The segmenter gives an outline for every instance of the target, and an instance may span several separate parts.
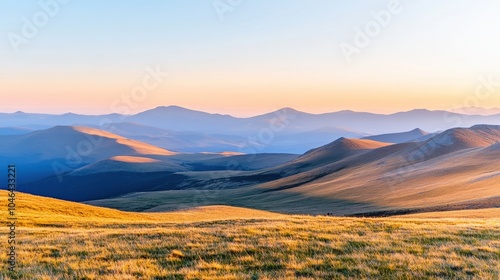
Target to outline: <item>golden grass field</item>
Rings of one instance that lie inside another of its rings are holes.
[[[374,219],[287,215],[223,206],[204,207],[181,212],[165,213],[129,213],[18,193],[17,208],[19,221],[17,250],[19,266],[15,274],[0,273],[0,279],[236,279],[500,279],[500,217],[498,209],[442,213]],[[6,219],[6,199],[2,199],[2,217]],[[6,237],[2,230],[2,246],[7,246]],[[5,264],[7,254],[0,254],[0,261]],[[0,197],[7,197],[5,190],[0,192]]]

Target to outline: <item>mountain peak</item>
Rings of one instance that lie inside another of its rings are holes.
[[[363,139],[378,141],[378,142],[397,143],[412,142],[425,136],[429,135],[429,133],[419,128],[417,128],[410,131],[404,132],[384,134],[365,137]]]
[[[446,154],[465,149],[476,148],[485,148],[500,141],[500,126],[492,125],[477,125],[470,128],[453,128],[439,134],[426,141],[423,145],[424,146],[417,148],[423,151],[430,151],[426,158],[434,158]]]
[[[147,111],[164,111],[168,110],[185,111],[192,111],[192,110],[179,106],[175,105],[172,105],[168,106],[159,106],[153,109]]]
[[[146,143],[130,139],[108,132],[98,129],[80,126],[64,126],[60,125],[48,129],[36,131],[28,134],[19,136],[15,145],[24,148],[16,150],[29,150],[34,151],[42,157],[51,158],[57,158],[62,156],[66,156],[68,152],[65,148],[69,146],[74,149],[80,149],[85,146],[84,154],[88,154],[95,158],[100,158],[119,155],[124,156],[149,155],[173,155],[175,153],[165,149]],[[39,152],[43,150],[43,154]]]
[[[173,116],[180,116],[190,114],[194,115],[207,114],[208,116],[208,113],[197,111],[174,105],[169,105],[171,106],[159,106],[153,109],[147,110],[132,116],[132,120],[134,117],[141,116],[151,116],[155,117],[168,116],[168,115]]]
[[[341,160],[350,156],[390,145],[389,143],[385,143],[369,140],[365,140],[341,137],[333,142],[324,146],[311,150],[299,157],[295,162],[307,162],[311,166],[327,162],[333,162]]]
[[[305,154],[322,153],[340,153],[356,151],[363,150],[370,150],[375,149],[386,146],[391,144],[371,140],[367,140],[350,138],[341,137],[334,141],[329,144],[323,146],[309,151]]]
[[[303,112],[301,111],[300,111],[294,108],[290,107],[284,107],[280,109],[282,110],[286,110],[298,112]]]
[[[500,125],[491,125],[483,124],[479,124],[471,127],[472,130],[500,130]]]
[[[285,111],[285,112],[289,113],[302,114],[308,114],[308,113],[301,111],[295,109],[290,107],[284,107],[282,108],[277,110],[271,113],[276,113]]]
[[[175,105],[171,105],[169,106],[160,106],[150,110],[148,110],[138,114],[137,115],[149,114],[153,113],[154,114],[187,114],[198,115],[198,116],[202,115],[223,116],[228,116],[230,115],[212,114],[207,112],[189,109],[187,108]]]
[[[341,137],[335,141],[328,145],[331,145],[337,148],[341,148],[347,150],[369,150],[378,148],[389,145],[389,143],[387,143],[376,141],[364,139],[358,139]]]

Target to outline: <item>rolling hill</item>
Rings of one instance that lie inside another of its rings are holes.
[[[183,188],[184,173],[191,171],[208,171],[221,170],[226,173],[233,170],[256,170],[281,164],[297,157],[290,154],[271,154],[243,155],[228,153],[179,154],[165,149],[100,130],[86,127],[57,126],[53,128],[38,131],[23,135],[7,136],[0,136],[0,164],[16,164],[22,175],[19,179],[19,189],[25,192],[75,201],[80,201],[107,198],[138,191]]]
[[[339,139],[327,145],[309,151],[299,158],[297,161],[306,161],[310,165],[312,161],[315,164],[321,163],[325,160],[330,160],[338,158],[344,158],[356,154],[356,153],[376,149],[390,145],[389,143],[385,143],[369,140],[339,138]]]
[[[227,170],[240,170],[242,171],[259,170],[281,165],[297,158],[299,156],[295,154],[279,154],[275,153],[271,154],[264,154],[236,155],[204,159],[200,157],[181,160],[179,163],[193,171],[204,171]],[[172,160],[175,162],[177,157],[173,157]]]
[[[217,153],[227,151],[238,151],[244,149],[246,145],[259,145],[256,143],[250,142],[245,138],[241,136],[217,134],[210,134],[199,132],[168,130],[136,123],[113,123],[101,129],[127,138],[136,140],[173,151],[184,153],[195,153],[210,152]],[[186,126],[184,129],[188,129]],[[99,126],[94,127],[99,128]]]
[[[181,211],[177,211],[166,213],[141,213],[125,212],[107,208],[93,206],[89,205],[46,197],[17,192],[16,195],[16,200],[19,205],[23,205],[23,210],[17,212],[20,226],[43,226],[49,224],[58,224],[65,223],[67,227],[108,224],[112,225],[117,223],[124,224],[145,223],[150,224],[213,221],[219,221],[237,219],[255,219],[278,218],[285,217],[277,213],[221,205],[217,205],[205,207],[198,207]],[[0,190],[0,195],[7,197],[8,193],[4,190]],[[2,203],[2,206],[8,207],[5,203]]]
[[[389,143],[384,143],[370,140],[354,139],[350,139],[342,137],[331,143],[321,147],[313,149],[300,156],[296,159],[282,165],[276,166],[263,172],[266,175],[275,174],[281,177],[299,173],[340,161],[351,156],[359,155],[378,148],[390,145]]]
[[[171,173],[173,172],[188,171],[188,169],[169,161],[143,157],[129,156],[116,156],[111,158],[95,162],[85,166],[67,174],[67,176],[85,176],[93,174],[106,173],[126,172],[129,173],[140,173],[144,177],[144,173],[167,172]]]
[[[159,211],[178,209],[179,205],[199,205],[224,204],[290,213],[326,214],[331,213],[338,215],[393,215],[405,213],[500,207],[500,169],[499,156],[500,126],[479,125],[469,128],[451,129],[437,135],[426,141],[395,144],[376,142],[368,140],[340,139],[330,144],[311,151],[285,164],[262,170],[243,172],[217,178],[211,178],[202,176],[185,178],[184,183],[194,187],[190,190],[165,191],[150,193],[139,193],[133,196],[89,202],[93,204],[128,210],[145,210],[152,209]],[[196,187],[204,187],[204,195],[197,194]]]
[[[25,183],[56,175],[59,179],[61,175],[97,161],[106,160],[116,156],[139,156],[165,158],[177,154],[168,150],[99,130],[85,127],[65,126],[59,126],[48,129],[21,135],[0,136],[0,165],[16,164],[23,173],[19,179],[19,183]],[[185,170],[179,166],[178,171]]]
[[[500,141],[500,126],[488,125],[476,125],[470,128],[453,128],[437,135],[426,141],[411,153],[410,157],[415,158],[427,159],[440,156],[449,153],[471,148],[485,148]]]
[[[36,161],[51,159],[65,158],[73,153],[78,153],[80,157],[93,161],[108,158],[119,155],[159,155],[166,156],[173,155],[176,153],[137,141],[132,140],[110,133],[100,130],[86,127],[66,126],[56,126],[56,127],[23,135],[5,136],[0,138],[0,156],[13,158],[27,156],[27,160]]]

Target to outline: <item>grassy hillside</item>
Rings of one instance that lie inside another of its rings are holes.
[[[193,208],[189,210],[165,213],[144,213],[124,212],[112,209],[92,206],[55,199],[21,193],[18,192],[16,198],[18,225],[25,227],[42,227],[46,226],[50,227],[73,228],[105,227],[120,224],[147,224],[195,222],[236,219],[273,218],[285,217],[284,215],[263,211],[235,207],[223,206],[212,206]],[[3,209],[7,209],[7,199],[1,201],[0,206]],[[0,190],[0,197],[8,197],[6,191]],[[2,212],[2,217],[6,214],[6,212]]]
[[[427,219],[489,219],[496,218],[500,219],[500,208],[487,208],[489,209],[466,210],[458,211],[454,211],[434,212],[413,214],[400,216],[395,216],[392,218],[401,218],[406,219],[410,218]]]
[[[395,278],[498,279],[500,274],[500,219],[443,219],[435,220],[422,218],[372,219],[299,216],[288,216],[259,211],[221,206],[194,209],[189,211],[161,214],[129,213],[23,194],[19,194],[18,205],[19,220],[22,225],[18,230],[18,254],[19,266],[15,274],[0,273],[0,279],[127,279],[353,279]],[[0,262],[5,263],[6,255],[0,253]],[[0,206],[6,208],[4,199]]]

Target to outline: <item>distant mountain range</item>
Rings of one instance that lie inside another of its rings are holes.
[[[453,110],[452,111],[452,112],[461,114],[470,115],[482,115],[486,116],[500,114],[500,108],[487,108],[489,109],[478,107],[473,106],[469,107],[464,107]]]
[[[477,124],[500,124],[500,114],[482,115],[461,114],[444,111],[415,110],[387,115],[347,111],[319,114],[311,114],[287,108],[261,115],[247,118],[238,118],[227,115],[205,113],[176,106],[160,107],[130,116],[114,114],[95,116],[79,115],[70,113],[61,115],[33,114],[18,112],[10,114],[0,114],[0,135],[17,135],[27,133],[31,131],[50,128],[58,125],[91,127],[141,141],[173,151],[187,153],[231,151],[245,153],[303,153],[308,150],[326,144],[339,137],[378,139],[376,135],[383,134],[382,138],[387,137],[392,138],[392,143],[398,143],[418,135],[418,131],[410,132],[418,127],[426,133],[433,133],[456,127],[468,127]],[[411,131],[402,135],[393,135],[402,131]]]
[[[383,142],[396,143],[401,143],[415,141],[421,141],[429,139],[436,134],[429,133],[417,128],[413,130],[408,132],[396,133],[377,135],[362,138],[365,139]]]

